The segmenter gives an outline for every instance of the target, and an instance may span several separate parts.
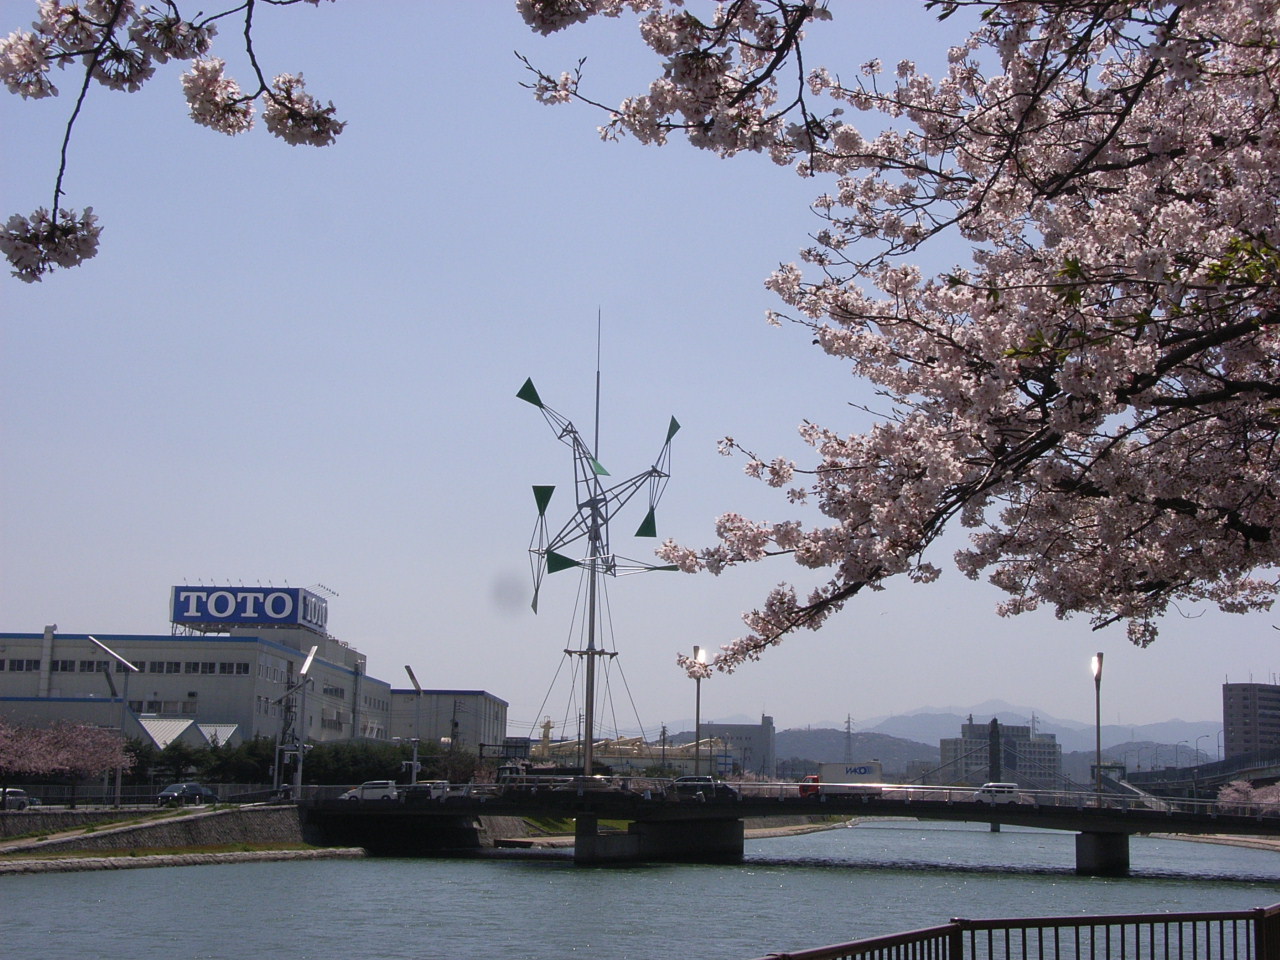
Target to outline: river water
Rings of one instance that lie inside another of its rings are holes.
[[[1280,902],[1280,852],[1153,838],[1131,840],[1132,877],[1111,880],[1074,876],[1074,835],[1012,828],[992,834],[986,826],[892,821],[790,837],[748,840],[746,861],[738,865],[633,865],[621,867],[577,867],[566,859],[525,854],[503,859],[445,860],[331,860],[0,876],[0,948],[6,958],[89,957],[105,960],[338,960],[420,960],[424,958],[512,958],[546,960],[577,956],[622,960],[749,960],[775,952],[936,925],[954,917],[1003,917],[1251,908]]]

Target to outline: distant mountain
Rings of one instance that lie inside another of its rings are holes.
[[[837,762],[846,759],[846,745],[850,759],[855,761],[880,760],[887,774],[904,772],[910,763],[924,763],[935,766],[940,758],[938,746],[873,732],[854,732],[846,743],[845,730],[828,728],[785,729],[776,733],[775,751],[780,773],[785,770],[790,776],[811,772],[819,762]]]
[[[865,730],[935,745],[940,739],[959,737],[962,725],[972,718],[975,723],[985,723],[996,717],[1002,724],[1033,726],[1038,734],[1053,734],[1065,752],[1094,750],[1096,732],[1092,725],[1048,716],[1031,708],[1014,706],[1000,701],[988,701],[970,708],[926,708],[880,720]],[[1216,751],[1221,723],[1215,720],[1207,721],[1170,720],[1157,723],[1140,725],[1102,725],[1101,735],[1104,748],[1140,741],[1168,744],[1183,742],[1190,748],[1200,739],[1211,738],[1212,749],[1201,748],[1207,754]]]

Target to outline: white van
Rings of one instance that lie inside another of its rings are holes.
[[[992,782],[984,784],[973,796],[974,801],[996,804],[1001,803],[1019,803],[1021,799],[1018,784],[1006,782]]]

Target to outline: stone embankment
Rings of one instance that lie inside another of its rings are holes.
[[[250,807],[195,808],[173,811],[168,815],[140,815],[135,811],[127,821],[115,816],[93,822],[59,822],[65,815],[37,814],[36,821],[49,819],[46,823],[26,821],[24,833],[38,835],[19,844],[23,852],[55,855],[61,851],[121,851],[229,846],[252,844],[300,845],[306,842],[296,809],[291,806],[254,806]],[[5,842],[0,849],[14,853],[14,843]]]
[[[150,866],[169,866],[241,861],[364,856],[360,849],[315,847],[299,849],[308,842],[295,806],[247,806],[155,812],[125,811],[24,811],[0,817],[0,873],[26,873],[65,870],[117,869]],[[277,846],[281,849],[206,853],[201,850],[240,847]],[[105,856],[90,856],[99,851]]]
[[[87,808],[78,810],[64,809],[53,810],[43,807],[33,807],[25,810],[0,813],[0,844],[13,837],[56,833],[93,827],[99,828],[106,824],[121,821],[137,821],[143,814],[135,809],[120,809]]]

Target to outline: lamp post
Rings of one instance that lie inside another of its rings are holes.
[[[313,645],[310,650],[299,673],[300,678],[297,685],[301,691],[299,715],[297,720],[295,741],[297,753],[294,781],[294,800],[299,803],[302,799],[302,787],[303,769],[306,746],[306,729],[307,725],[306,702],[306,694],[309,681],[307,674],[313,663],[318,647]]]
[[[1100,689],[1102,677],[1103,657],[1103,652],[1097,652],[1091,660],[1091,668],[1094,680],[1095,690],[1095,789],[1099,806],[1101,806],[1102,784],[1101,749],[1100,714]]]
[[[1208,738],[1209,734],[1203,734],[1195,737],[1195,754],[1194,758],[1193,791],[1195,800],[1200,799],[1199,795],[1198,780],[1198,770],[1200,763],[1199,739]]]
[[[420,738],[420,710],[422,691],[414,673],[409,665],[405,665],[405,669],[415,689],[415,709],[413,735],[412,741],[413,745],[412,772],[410,783],[416,783],[419,771],[418,754]]]
[[[700,707],[700,690],[701,678],[700,674],[695,677],[695,757],[694,776],[700,775],[700,754],[701,732]],[[693,648],[693,658],[700,666],[706,663],[705,650],[696,644]]]
[[[121,739],[125,740],[125,722],[128,700],[128,687],[130,674],[139,671],[137,667],[120,655],[92,636],[88,636],[89,640],[125,668],[120,701],[119,724]],[[122,800],[123,744],[122,747],[121,762],[117,765],[115,779],[115,790],[114,807],[120,808]],[[110,685],[110,674],[107,678]]]

